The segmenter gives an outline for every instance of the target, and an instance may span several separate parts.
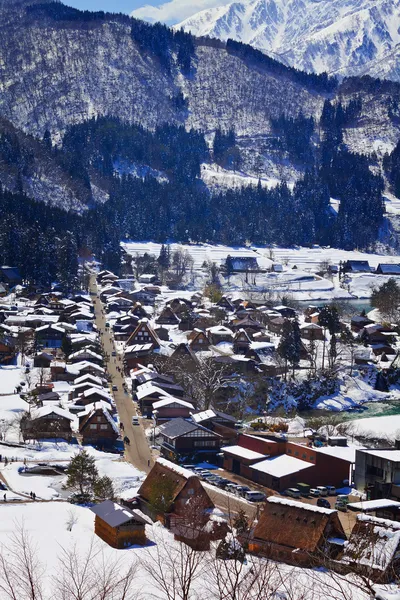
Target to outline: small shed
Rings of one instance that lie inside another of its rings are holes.
[[[95,533],[111,547],[119,549],[128,547],[134,545],[145,545],[146,541],[145,524],[151,525],[152,521],[138,509],[130,509],[120,505],[110,500],[107,500],[89,509],[96,515],[95,520]]]

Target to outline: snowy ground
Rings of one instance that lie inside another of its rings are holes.
[[[283,273],[257,273],[254,281],[246,282],[244,274],[236,274],[230,277],[229,281],[221,278],[224,290],[234,292],[242,292],[262,294],[274,292],[278,294],[289,293],[296,299],[303,301],[358,298],[369,298],[373,287],[377,287],[386,281],[389,277],[372,274],[356,274],[348,276],[345,287],[340,287],[338,277],[330,279],[316,276],[321,264],[327,261],[333,265],[349,260],[368,260],[371,267],[376,268],[379,263],[400,263],[400,257],[341,250],[316,246],[312,248],[269,248],[252,246],[246,247],[232,247],[220,245],[199,244],[185,245],[171,244],[171,252],[180,247],[189,252],[193,260],[193,271],[188,277],[187,286],[189,290],[203,289],[207,279],[203,266],[204,261],[214,262],[219,266],[224,264],[227,256],[256,257],[260,268],[266,270],[270,269],[273,263],[282,264]],[[149,242],[123,242],[123,247],[131,255],[148,253],[158,256],[161,248],[160,244]]]
[[[348,421],[348,423],[352,423],[354,427],[354,435],[362,435],[366,437],[372,437],[393,442],[397,439],[400,439],[400,415],[392,415],[386,416],[373,417]]]
[[[19,527],[23,526],[35,550],[35,557],[44,567],[44,581],[47,592],[53,587],[52,579],[59,570],[67,568],[61,553],[76,549],[82,559],[87,553],[91,544],[95,544],[95,555],[90,563],[92,571],[102,563],[110,565],[118,561],[118,572],[122,575],[134,562],[138,565],[134,580],[134,584],[141,600],[152,598],[164,600],[165,595],[155,587],[154,582],[144,568],[145,563],[152,565],[152,561],[159,555],[163,564],[164,572],[167,572],[170,558],[178,550],[178,544],[173,539],[172,535],[158,524],[146,527],[146,534],[150,541],[147,547],[135,547],[123,550],[115,550],[111,548],[94,535],[94,516],[90,509],[59,502],[29,503],[18,505],[4,504],[0,506],[0,544],[8,547],[11,543],[11,537]],[[294,568],[279,563],[274,567],[277,577],[289,587],[293,593],[290,597],[306,600],[320,600],[328,597],[332,600],[344,600],[344,589],[353,591],[351,595],[346,595],[346,600],[366,600],[367,596],[358,588],[341,579],[335,582],[328,573]],[[202,598],[210,600],[218,596],[212,594],[212,583],[207,581],[211,574],[210,563],[211,557],[207,556],[201,576],[197,578],[194,589]],[[251,562],[245,566],[244,573],[251,567]],[[385,597],[396,600],[395,596],[390,595]],[[82,564],[83,560],[78,560],[78,564]],[[276,595],[276,600],[282,596]],[[329,590],[324,586],[329,585]]]

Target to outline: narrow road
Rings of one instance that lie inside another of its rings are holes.
[[[128,461],[134,466],[140,470],[147,473],[150,469],[153,462],[148,442],[143,429],[142,425],[132,426],[132,417],[137,415],[130,391],[124,392],[123,385],[124,381],[123,370],[123,362],[122,358],[116,351],[112,334],[110,328],[106,327],[106,317],[98,293],[98,289],[95,275],[92,275],[90,281],[90,289],[94,306],[95,316],[95,322],[104,348],[104,352],[107,356],[105,363],[108,372],[111,377],[111,386],[118,388],[112,391],[114,398],[120,421],[124,425],[123,437],[126,436],[130,439],[130,445],[125,445],[125,455]]]

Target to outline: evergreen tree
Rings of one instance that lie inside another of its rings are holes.
[[[67,471],[67,478],[66,487],[78,490],[80,494],[92,494],[95,485],[98,479],[98,472],[95,463],[95,459],[85,450],[81,450],[78,454],[74,456],[69,464]]]

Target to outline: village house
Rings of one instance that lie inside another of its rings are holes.
[[[313,323],[306,323],[299,326],[300,331],[301,338],[311,341],[315,341],[317,340],[324,341],[324,334],[323,329],[320,325]]]
[[[383,584],[398,580],[400,573],[400,523],[367,515],[358,515],[356,523],[353,528],[348,542],[345,546],[340,562],[349,566],[349,571],[360,574],[377,583]]]
[[[33,363],[34,367],[39,368],[50,368],[51,363],[54,357],[53,355],[45,352],[40,352],[42,353],[39,353],[34,356]]]
[[[336,511],[275,496],[269,496],[255,528],[253,536],[248,542],[249,551],[280,562],[305,567],[323,564],[330,558],[334,559],[340,554],[347,539]]]
[[[129,547],[133,545],[146,545],[146,538],[145,525],[151,525],[152,521],[138,509],[130,509],[120,505],[110,500],[105,501],[90,508],[95,515],[95,534],[110,546],[114,548],[120,549]]]
[[[21,421],[21,433],[24,441],[31,439],[39,440],[40,439],[62,439],[70,441],[72,436],[71,423],[74,419],[73,415],[67,411],[56,406],[49,406],[33,410],[31,415],[26,415]]]
[[[218,343],[225,342],[229,343],[233,342],[233,331],[227,327],[221,325],[217,325],[207,329],[207,333],[210,340],[213,345],[217,345]]]
[[[0,364],[8,364],[13,361],[16,355],[16,350],[15,339],[10,336],[4,335],[0,340]]]
[[[113,402],[108,390],[104,388],[100,388],[96,386],[97,387],[90,387],[82,391],[75,403],[76,405],[81,406],[85,406],[92,403],[99,401],[105,402],[112,406]]]
[[[177,398],[167,397],[162,397],[152,405],[152,411],[153,419],[156,425],[178,418],[188,419],[195,408],[192,403]]]
[[[161,455],[170,460],[181,460],[195,456],[200,457],[204,460],[215,460],[217,452],[219,452],[222,440],[222,436],[202,426],[197,424],[192,420],[186,420],[182,418],[176,418],[160,426],[159,428],[162,441],[161,450]]]
[[[400,275],[400,264],[394,264],[380,263],[376,269],[376,274],[389,275]]]
[[[233,347],[234,353],[239,354],[245,354],[249,348],[251,344],[251,339],[245,329],[239,329],[235,334],[233,341]]]
[[[354,478],[354,484],[357,490],[363,492],[367,492],[368,499],[374,500],[381,498],[400,497],[400,449],[387,448],[389,449],[357,449],[356,452]]]
[[[366,316],[361,314],[362,315],[357,315],[352,317],[351,320],[351,329],[352,331],[357,333],[364,329],[367,325],[375,324],[374,323],[374,321],[373,321]]]
[[[371,268],[368,261],[358,260],[360,261],[354,260],[348,260],[343,263],[342,268],[343,273],[371,273]]]
[[[52,324],[39,327],[35,330],[35,343],[37,348],[61,348],[63,339],[65,335],[65,330],[59,326]]]
[[[171,515],[184,516],[188,509],[188,502],[195,496],[197,502],[202,505],[204,510],[214,509],[214,505],[202,485],[197,475],[190,471],[162,458],[159,457],[139,489],[138,494],[138,498],[140,509],[154,520],[159,520],[168,526]],[[158,498],[160,494],[164,497],[162,502],[163,506],[159,506]]]
[[[225,262],[225,268],[228,273],[239,272],[246,272],[250,271],[257,272],[260,270],[256,257],[238,256],[234,256],[228,255]]]
[[[156,319],[156,323],[160,325],[179,325],[180,321],[179,317],[177,316],[170,306],[165,306],[158,318]]]
[[[82,437],[83,444],[93,444],[102,447],[112,446],[119,437],[119,430],[117,425],[109,411],[102,406],[97,408],[96,404],[92,411],[88,414],[84,416],[79,425],[79,432]]]
[[[189,338],[189,345],[192,351],[196,352],[201,351],[207,351],[210,346],[210,342],[205,332],[201,330],[196,328],[190,333]]]

